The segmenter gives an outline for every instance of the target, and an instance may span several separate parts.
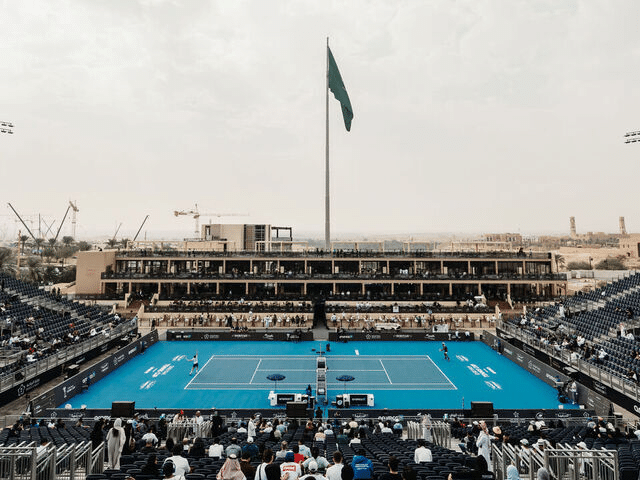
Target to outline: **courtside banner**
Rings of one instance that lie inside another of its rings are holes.
[[[309,331],[288,332],[280,331],[248,331],[242,332],[213,330],[193,329],[171,329],[166,332],[168,341],[290,341],[294,342],[301,341],[314,341],[313,332]]]
[[[469,334],[452,332],[427,332],[423,331],[419,332],[389,331],[361,332],[363,331],[344,331],[340,332],[329,332],[329,340],[335,342],[360,341],[471,341],[475,340],[474,334],[470,332]]]
[[[404,420],[413,419],[429,414],[434,420],[455,417],[469,418],[470,410],[454,409],[449,410],[437,409],[432,410],[402,409],[374,409],[348,408],[344,409],[328,409],[328,418],[336,418],[349,419],[353,417],[358,420],[371,418],[387,420],[394,420],[402,416]],[[515,424],[519,424],[531,419],[548,419],[587,418],[594,417],[596,413],[592,410],[532,409],[495,409],[494,413],[500,420]],[[214,411],[227,422],[245,420],[255,414],[267,419],[277,418],[286,419],[286,405],[278,408],[252,409],[218,409]],[[82,417],[86,419],[111,418],[111,409],[75,409],[53,408],[43,412],[43,416],[55,418],[77,418]],[[169,421],[180,409],[152,409],[136,408],[136,412],[142,417],[146,417],[150,419],[158,419],[161,414],[166,415]],[[200,409],[183,409],[186,419],[194,416],[196,411],[200,411],[207,421],[215,413],[210,409],[202,408]],[[308,415],[312,416],[312,410],[308,410]]]

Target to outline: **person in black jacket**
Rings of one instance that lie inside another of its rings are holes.
[[[194,442],[189,451],[189,456],[195,458],[202,458],[206,455],[204,443],[202,439],[198,437],[199,438],[195,438]]]
[[[157,478],[161,475],[158,467],[158,463],[156,454],[151,454],[147,459],[147,463],[142,467],[141,472],[142,475],[149,475],[155,478]]]
[[[104,424],[104,419],[99,419],[95,424],[90,434],[90,438],[92,442],[92,449],[94,450],[103,442],[104,438],[104,434],[103,430]]]

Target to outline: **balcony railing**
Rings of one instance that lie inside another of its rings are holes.
[[[425,274],[421,273],[411,274],[352,273],[346,272],[333,274],[325,273],[262,273],[254,274],[249,272],[241,273],[195,272],[187,272],[169,273],[163,272],[151,273],[125,272],[103,272],[101,278],[105,280],[135,280],[139,279],[158,280],[243,280],[281,281],[292,280],[308,281],[319,280],[351,280],[355,282],[374,280],[386,281],[393,280],[414,280],[420,282],[432,280],[437,281],[503,281],[507,280],[526,281],[566,281],[566,274],[562,273],[528,274],[508,273],[483,275],[460,273],[438,274]]]
[[[550,254],[546,252],[519,253],[515,251],[465,252],[437,251],[415,251],[407,252],[399,250],[388,251],[354,250],[340,250],[332,252],[328,252],[321,250],[311,250],[300,252],[238,251],[232,252],[204,251],[151,250],[122,250],[117,252],[117,257],[143,258],[166,257],[191,258],[240,258],[249,257],[272,258],[330,259],[353,258],[386,258],[390,257],[405,258],[423,258],[442,259],[453,258],[457,259],[476,258],[498,259],[523,260],[550,260]]]

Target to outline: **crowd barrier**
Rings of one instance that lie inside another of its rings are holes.
[[[167,438],[172,438],[175,443],[181,443],[184,438],[193,438],[198,437],[203,438],[207,438],[211,437],[212,425],[211,421],[206,421],[199,423],[192,421],[188,421],[184,422],[167,424]]]
[[[524,449],[520,446],[516,446],[506,443],[492,444],[492,458],[493,468],[496,478],[507,478],[506,472],[508,465],[514,465],[520,473],[519,477],[523,480],[535,480],[538,469],[544,467],[552,474],[553,478],[571,480],[618,480],[619,476],[618,451],[601,449],[591,450],[582,450],[576,447],[567,445],[559,445],[555,448],[545,448],[544,452],[533,448]]]
[[[54,447],[48,446],[45,451],[38,454],[36,445],[32,442],[32,444],[0,447],[0,478],[10,480],[81,480],[87,478],[87,475],[103,473],[104,467],[104,443],[92,451],[91,442],[84,442],[77,444]]]

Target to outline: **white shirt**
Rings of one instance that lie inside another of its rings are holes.
[[[305,457],[309,457],[311,456],[311,452],[309,448],[306,445],[302,444],[300,445],[299,446],[299,453],[305,456]]]
[[[321,474],[317,473],[312,473],[305,475],[299,480],[313,480],[311,479],[320,480],[327,480],[326,477]]]
[[[185,475],[190,472],[190,467],[187,459],[183,457],[178,455],[179,456],[173,455],[175,456],[170,457],[165,460],[165,464],[168,461],[172,461],[175,466],[175,475]]]
[[[326,469],[326,476],[327,480],[341,480],[341,475],[342,469],[344,465],[342,463],[338,464],[335,464]]]
[[[214,444],[209,447],[208,456],[211,457],[221,458],[224,450],[223,446],[219,444]]]
[[[253,423],[250,419],[247,425],[247,429],[248,437],[255,437],[256,435],[256,428],[254,423]]]
[[[151,432],[147,432],[149,433],[144,434],[141,439],[146,443],[149,441],[154,445],[158,444],[158,440],[157,436],[153,433]]]
[[[428,448],[424,447],[420,447],[415,450],[414,455],[414,462],[416,463],[433,462],[432,453]]]
[[[288,474],[287,480],[297,480],[302,474],[300,465],[294,462],[285,462],[280,465],[281,475]]]

